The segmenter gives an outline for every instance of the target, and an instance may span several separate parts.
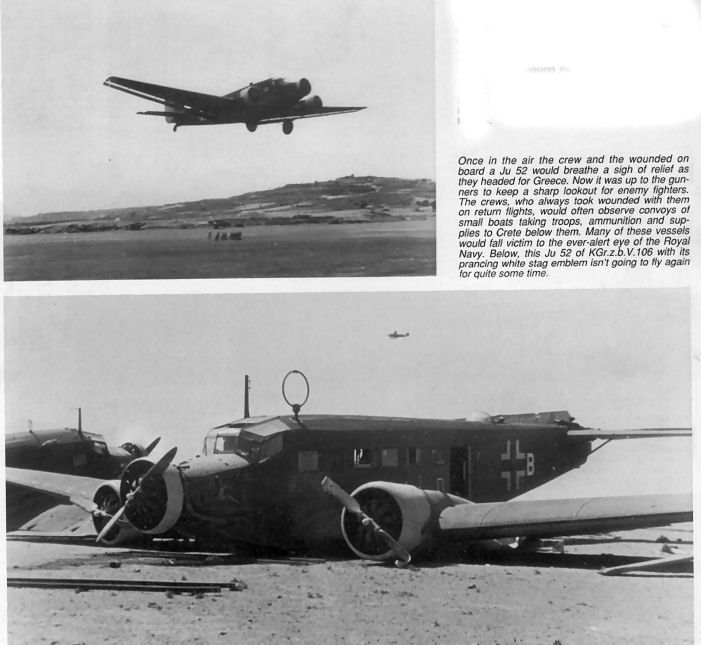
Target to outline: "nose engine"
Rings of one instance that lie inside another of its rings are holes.
[[[146,458],[141,458],[133,461],[126,467],[122,475],[119,492],[121,500],[132,499],[126,506],[125,515],[131,525],[141,533],[152,534],[161,534],[172,528],[179,519],[182,512],[184,496],[182,483],[177,468],[170,464],[161,475],[153,475],[142,481],[143,477],[153,465],[152,461]]]
[[[296,85],[298,89],[300,97],[304,97],[311,92],[311,84],[307,78],[301,78]]]

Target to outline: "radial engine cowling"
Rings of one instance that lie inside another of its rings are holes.
[[[351,494],[359,503],[363,511],[393,537],[408,553],[413,553],[428,545],[438,526],[438,516],[445,507],[467,502],[466,500],[438,491],[423,490],[411,485],[386,482],[374,482],[362,485]],[[361,558],[380,561],[396,559],[396,555],[382,538],[375,533],[369,525],[364,525],[358,515],[349,512],[344,508],[341,518],[341,527],[343,536],[351,550]]]
[[[142,533],[154,535],[163,533],[171,529],[181,516],[184,498],[183,487],[179,472],[171,463],[161,476],[152,475],[147,479],[142,478],[154,464],[149,458],[141,458],[131,462],[124,470],[120,486],[120,498],[126,501],[129,494],[140,488],[126,506],[125,516],[133,527]]]
[[[98,535],[110,519],[121,507],[121,500],[119,491],[121,482],[117,479],[101,484],[94,493],[93,500],[95,507],[92,516],[93,525]],[[142,535],[128,524],[117,523],[102,539],[102,543],[108,546],[117,546],[136,541]]]
[[[304,113],[309,113],[318,111],[322,108],[323,104],[322,99],[317,95],[307,97],[299,102],[300,109]]]
[[[311,84],[309,80],[305,78],[301,78],[296,84],[299,92],[299,96],[301,97],[305,96],[311,92]]]
[[[257,103],[260,99],[261,93],[259,88],[255,86],[251,85],[243,90],[240,95],[247,103],[253,104]]]

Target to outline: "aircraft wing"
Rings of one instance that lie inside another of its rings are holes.
[[[598,497],[551,500],[513,500],[508,502],[465,504],[444,508],[439,517],[440,530],[472,540],[485,540],[498,538],[532,536],[545,537],[604,532],[665,525],[678,522],[687,522],[693,519],[692,494],[659,494],[610,497]]]
[[[139,97],[144,99],[153,101],[179,111],[183,114],[188,114],[203,118],[210,118],[213,113],[222,108],[231,107],[231,100],[217,96],[147,83],[139,81],[117,77],[109,77],[104,81],[104,85]],[[173,112],[164,113],[156,112],[144,112],[148,114],[162,116],[173,116]]]
[[[314,112],[308,113],[299,113],[291,112],[286,116],[273,117],[260,119],[259,123],[264,124],[276,123],[305,118],[309,118],[355,112],[365,109],[365,106],[361,107],[323,107]]]
[[[655,428],[633,429],[617,429],[611,430],[587,429],[569,429],[566,434],[571,437],[578,437],[586,439],[621,439],[644,438],[691,436],[692,432],[692,428]]]
[[[5,468],[5,482],[55,496],[60,503],[75,505],[91,513],[95,506],[93,502],[93,495],[102,481],[97,479],[81,476],[13,468]]]

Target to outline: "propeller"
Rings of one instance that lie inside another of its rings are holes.
[[[145,455],[148,456],[158,444],[162,438],[158,437],[152,441],[145,449]]]
[[[131,501],[137,496],[144,482],[153,477],[162,475],[170,464],[174,457],[177,451],[177,447],[174,447],[163,455],[145,474],[141,479],[137,488],[133,491],[127,494],[125,503],[122,506],[112,517],[108,523],[104,526],[96,538],[98,544],[104,537],[120,519],[126,510]],[[160,439],[159,437],[149,448],[155,447],[155,445]]]
[[[395,565],[399,567],[407,566],[411,561],[411,556],[409,552],[375,521],[363,511],[358,501],[327,476],[322,481],[322,487],[325,492],[338,500],[347,511],[359,516],[360,521],[364,526],[368,527],[386,543],[391,550],[397,557]]]

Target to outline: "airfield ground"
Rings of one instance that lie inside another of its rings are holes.
[[[651,529],[572,541],[562,554],[555,552],[490,557],[487,561],[432,562],[402,570],[351,559],[320,559],[314,558],[246,560],[238,556],[128,551],[96,547],[88,538],[73,544],[8,540],[8,577],[39,577],[171,581],[243,581],[244,590],[181,596],[163,592],[109,591],[60,589],[8,588],[8,628],[10,645],[45,643],[67,644],[120,643],[451,643],[569,645],[575,643],[693,643],[692,577],[688,568],[672,573],[603,577],[598,568],[663,555],[659,536],[671,539],[672,551],[691,548],[691,524],[673,528]]]
[[[42,280],[171,279],[202,278],[346,277],[436,275],[435,217],[423,220],[346,224],[313,224],[254,226],[230,230],[242,233],[242,240],[213,241],[216,232],[211,229],[164,229],[44,235],[5,236],[5,279],[12,281]]]

